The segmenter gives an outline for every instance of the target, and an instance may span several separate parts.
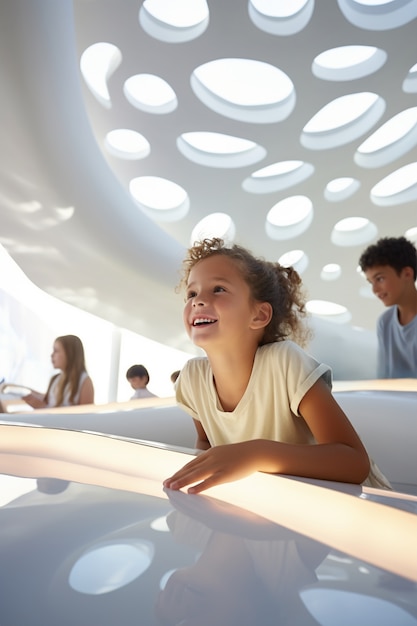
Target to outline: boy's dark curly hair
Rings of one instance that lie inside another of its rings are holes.
[[[402,236],[397,238],[391,237],[380,238],[376,243],[367,247],[360,257],[359,264],[362,272],[376,266],[390,266],[399,274],[404,267],[412,267],[414,274],[414,280],[416,280],[417,274],[417,251],[412,242]]]
[[[267,344],[289,338],[304,346],[311,337],[311,330],[301,322],[307,315],[305,304],[304,291],[301,278],[294,268],[282,266],[278,263],[269,262],[261,258],[257,258],[248,250],[236,244],[229,246],[220,238],[211,238],[197,242],[189,249],[183,264],[183,272],[179,288],[186,288],[190,272],[199,261],[214,255],[223,255],[235,261],[240,268],[244,279],[248,284],[253,299],[258,302],[270,302],[272,309],[272,317],[265,329],[260,345]]]

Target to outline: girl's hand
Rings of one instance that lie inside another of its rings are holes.
[[[217,446],[201,453],[172,476],[164,481],[164,487],[177,490],[192,484],[188,490],[189,494],[196,494],[215,485],[240,479],[256,471],[256,456],[253,452],[253,442],[246,442]]]
[[[46,403],[42,394],[32,391],[31,393],[21,398],[23,400],[33,408],[35,409],[44,408],[46,407]]]

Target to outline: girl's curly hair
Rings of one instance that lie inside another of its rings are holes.
[[[223,255],[233,260],[240,268],[244,279],[248,285],[253,299],[258,302],[269,302],[272,308],[272,317],[264,332],[260,345],[291,339],[304,347],[311,337],[311,330],[303,322],[307,315],[305,304],[304,290],[301,278],[293,267],[285,267],[277,263],[269,262],[261,258],[256,258],[249,250],[236,244],[228,246],[221,237],[197,241],[188,251],[183,264],[181,281],[178,287],[185,288],[192,268],[200,261],[214,255]]]

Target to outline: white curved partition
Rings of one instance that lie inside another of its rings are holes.
[[[370,455],[390,481],[393,486],[400,491],[417,494],[417,457],[416,453],[417,433],[417,392],[411,391],[403,391],[362,390],[364,391],[344,391],[334,392],[335,397],[347,415],[360,436]]]
[[[104,405],[89,405],[74,407],[67,407],[59,409],[37,410],[23,413],[7,414],[0,415],[4,422],[9,422],[75,430],[96,432],[146,441],[151,441],[172,446],[184,447],[194,449],[196,438],[195,430],[191,417],[175,404],[175,399],[147,399]]]
[[[368,388],[346,390],[348,385],[335,385],[334,395],[357,431],[371,456],[396,490],[417,495],[417,457],[415,453],[417,438],[417,391],[381,390],[376,383],[372,389],[372,381],[368,381]],[[40,410],[16,414],[3,414],[2,421],[76,430],[91,431],[183,448],[194,449],[196,436],[192,418],[175,404],[175,398],[148,399],[105,405],[89,405],[59,409]],[[414,388],[410,385],[404,389]]]

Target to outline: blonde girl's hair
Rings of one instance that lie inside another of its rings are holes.
[[[285,267],[276,262],[270,262],[261,258],[257,258],[247,249],[236,244],[229,246],[220,238],[211,238],[195,242],[193,246],[188,249],[186,257],[183,262],[181,279],[178,289],[184,289],[188,283],[189,275],[193,267],[200,261],[214,255],[221,255],[233,260],[241,270],[243,277],[250,289],[251,295],[254,301],[271,303],[272,315],[270,322],[265,328],[260,345],[291,339],[304,347],[311,338],[312,333],[305,322],[307,315],[305,304],[304,288],[300,276],[293,267]]]
[[[70,404],[74,404],[76,395],[78,391],[80,379],[81,375],[86,371],[84,350],[83,345],[78,336],[73,335],[59,336],[54,340],[61,344],[64,350],[66,357],[66,367],[60,380],[57,389],[57,399],[56,406],[62,406],[66,387],[68,386],[70,392],[69,399]],[[47,400],[52,383],[55,378],[54,376],[50,382],[45,398]]]

